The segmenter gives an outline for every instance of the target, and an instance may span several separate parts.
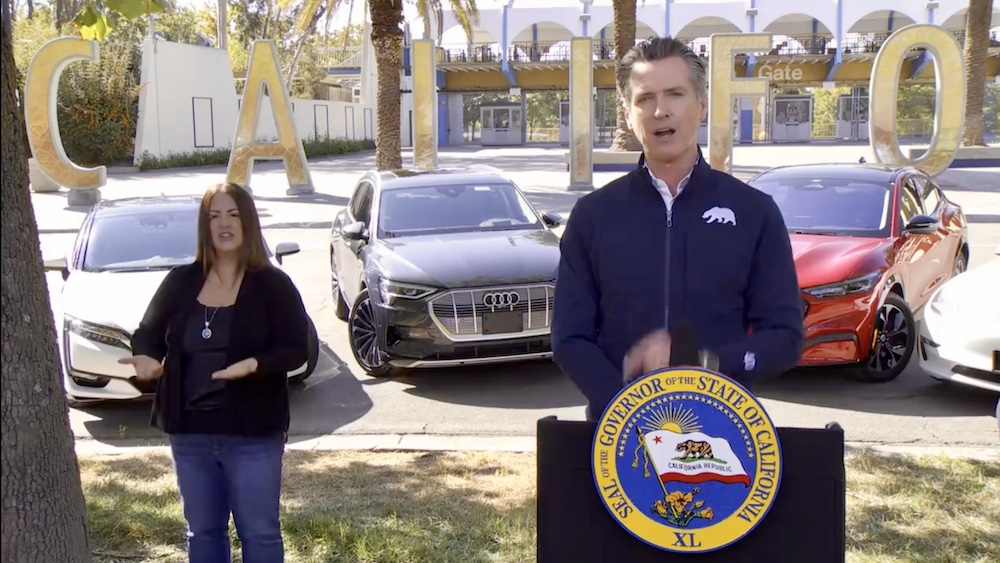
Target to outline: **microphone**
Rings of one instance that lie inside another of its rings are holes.
[[[701,362],[699,356],[699,338],[698,333],[694,326],[687,321],[680,321],[671,332],[670,357],[670,364],[672,367],[685,366],[700,366]]]

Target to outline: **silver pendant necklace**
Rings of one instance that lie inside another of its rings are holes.
[[[210,327],[210,324],[220,308],[214,308],[211,318],[208,318],[208,308],[209,307],[205,306],[204,315],[204,329],[200,332],[203,339],[207,340],[211,338],[213,333]]]

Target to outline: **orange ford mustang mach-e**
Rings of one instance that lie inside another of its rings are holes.
[[[800,361],[800,366],[855,365],[865,381],[883,382],[895,379],[905,368],[916,347],[918,333],[915,320],[934,290],[947,280],[966,269],[969,256],[966,220],[960,207],[950,200],[934,180],[915,168],[865,164],[822,164],[779,167],[758,174],[749,184],[771,195],[781,209],[791,241],[802,298],[806,337]]]

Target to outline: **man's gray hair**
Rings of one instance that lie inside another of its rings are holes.
[[[707,85],[706,68],[701,57],[694,52],[686,43],[669,36],[665,37],[652,37],[642,41],[628,51],[620,61],[617,70],[619,82],[624,85],[623,95],[627,104],[631,99],[630,73],[634,64],[640,62],[651,62],[665,59],[671,57],[679,57],[683,59],[689,68],[696,95],[701,98],[707,96]]]

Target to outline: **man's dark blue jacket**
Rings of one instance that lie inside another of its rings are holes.
[[[670,215],[641,158],[636,170],[577,200],[561,240],[561,257],[556,284],[552,337],[554,360],[588,399],[590,417],[597,418],[622,387],[623,358],[629,349],[648,332],[686,322],[696,330],[701,346],[718,354],[720,372],[744,384],[759,376],[779,374],[797,365],[803,341],[803,309],[789,237],[780,211],[770,196],[712,168],[701,156],[687,185],[675,200]]]

